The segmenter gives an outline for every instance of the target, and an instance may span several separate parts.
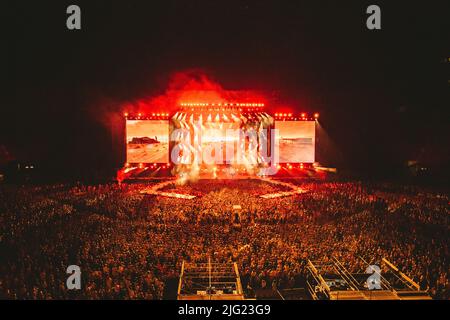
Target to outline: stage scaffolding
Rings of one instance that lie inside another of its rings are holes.
[[[209,258],[207,263],[198,263],[183,261],[181,271],[177,295],[177,300],[244,300],[244,296],[240,279],[238,268],[236,263],[212,263]]]
[[[427,300],[431,299],[428,293],[420,289],[419,285],[403,273],[395,266],[385,258],[382,259],[380,264],[381,272],[374,272],[379,275],[380,283],[380,288],[369,290],[366,282],[370,274],[366,273],[365,269],[358,272],[350,272],[336,257],[325,261],[307,261],[307,289],[314,300]],[[366,269],[370,264],[361,257],[359,257]]]

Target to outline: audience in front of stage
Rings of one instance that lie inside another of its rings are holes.
[[[278,289],[304,287],[307,260],[326,260],[335,257],[353,272],[365,272],[366,263],[378,264],[383,256],[417,282],[435,298],[450,299],[448,265],[449,195],[417,187],[407,187],[390,184],[288,181],[302,186],[308,193],[283,198],[263,199],[257,195],[285,189],[266,182],[251,180],[232,181],[201,181],[197,183],[165,188],[174,192],[198,195],[192,200],[139,195],[142,184],[102,185],[92,186],[74,185],[30,186],[24,187],[2,186],[0,192],[0,297],[19,299],[160,299],[168,297],[167,292],[175,292],[182,261],[207,261],[208,256],[215,262],[237,262],[246,295],[262,288]],[[82,273],[82,290],[66,290],[66,268],[70,265],[79,265]],[[241,210],[233,209],[233,205],[241,205]]]

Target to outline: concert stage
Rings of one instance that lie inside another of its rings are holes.
[[[298,176],[313,176],[319,171],[315,169],[316,126],[319,115],[284,113],[272,113],[266,110],[263,102],[237,102],[219,101],[217,102],[182,102],[177,105],[175,112],[150,112],[124,113],[125,128],[126,164],[117,172],[117,180],[120,181],[149,175],[153,177],[164,176],[174,176],[182,180],[194,180],[200,178],[236,179],[240,177],[257,176],[293,175]]]

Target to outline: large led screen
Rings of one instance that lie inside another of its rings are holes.
[[[126,125],[127,161],[129,163],[169,163],[169,145],[168,140],[169,128],[169,124],[168,120],[127,120]]]
[[[275,129],[278,129],[277,142],[279,153],[279,163],[313,163],[315,160],[315,121],[275,121]]]

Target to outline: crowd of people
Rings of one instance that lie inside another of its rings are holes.
[[[182,261],[205,262],[209,258],[215,262],[237,262],[245,294],[251,296],[255,291],[266,288],[281,289],[305,287],[306,261],[329,261],[334,258],[344,263],[349,272],[364,272],[368,263],[377,264],[385,257],[415,281],[435,299],[450,299],[448,264],[449,260],[449,198],[447,194],[419,187],[357,182],[318,182],[290,179],[289,183],[295,183],[308,192],[288,197],[262,199],[259,195],[284,190],[283,186],[260,180],[203,180],[182,185],[174,184],[164,189],[174,192],[197,195],[191,200],[140,194],[148,184],[64,185],[38,186],[0,186],[0,298],[16,299],[161,299],[174,296],[171,284],[179,279]],[[81,268],[82,290],[66,290],[66,267],[77,264]]]

